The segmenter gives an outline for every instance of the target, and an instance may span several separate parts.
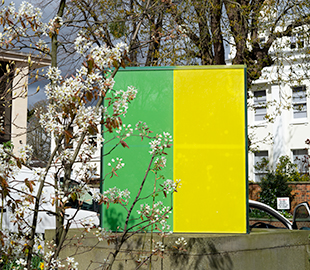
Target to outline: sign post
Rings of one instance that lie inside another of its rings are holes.
[[[125,119],[127,123],[134,125],[139,121],[144,121],[155,133],[169,132],[173,137],[173,146],[167,157],[167,165],[163,174],[169,179],[181,179],[181,189],[170,198],[161,198],[164,204],[173,206],[172,214],[169,220],[173,232],[240,233],[248,233],[247,139],[246,76],[246,66],[191,66],[189,67],[163,67],[127,68],[118,72],[116,76],[115,90],[125,89],[129,86],[135,86],[138,90],[137,98],[131,104]],[[125,140],[131,149],[115,149],[114,156],[122,157],[125,167],[118,173],[119,177],[105,180],[104,189],[116,186],[121,189],[127,188],[134,194],[138,189],[150,158],[148,151],[149,146],[147,142],[138,137],[130,137]],[[121,225],[126,214],[120,207],[112,205],[108,209],[104,209],[102,217],[103,227],[115,230]],[[149,179],[149,183],[143,189],[143,196],[150,194],[153,189],[153,181]],[[108,170],[109,156],[103,156],[103,173]],[[113,146],[105,145],[104,153],[109,153]],[[135,210],[131,220],[139,220]]]
[[[277,200],[277,209],[280,210],[289,210],[290,208],[290,202],[289,197],[278,197]]]

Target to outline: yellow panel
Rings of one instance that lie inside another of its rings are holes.
[[[246,131],[245,86],[244,69],[217,68],[219,69],[175,70],[174,75],[174,179],[181,179],[182,185],[180,191],[174,195],[174,232],[247,233],[246,152]]]

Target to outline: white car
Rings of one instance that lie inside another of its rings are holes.
[[[286,228],[290,230],[310,230],[310,208],[307,202],[304,202],[297,205],[294,210],[292,222],[281,214],[281,213],[277,211],[271,207],[263,203],[251,200],[249,200],[249,207],[251,212],[254,209],[259,210],[265,212],[268,216],[268,214],[281,223],[283,226],[279,227],[272,225],[268,224],[268,223],[263,221],[259,221],[251,225],[249,229],[258,228]]]
[[[46,229],[55,229],[56,227],[55,217],[53,213],[55,213],[55,205],[52,204],[52,199],[55,193],[53,186],[54,180],[53,175],[50,173],[46,178],[46,186],[43,190],[43,202],[40,206],[38,218],[39,222],[36,229],[36,233],[44,233]],[[83,202],[81,209],[77,210],[74,206],[70,207],[70,204],[65,211],[65,222],[70,221],[72,222],[70,228],[76,228],[83,227],[82,223],[83,224],[94,224],[95,226],[99,226],[99,220],[98,213],[96,208],[91,205],[95,203],[91,199],[90,195],[86,203]],[[4,206],[0,205],[0,212],[2,223],[2,229],[7,229],[13,232],[19,231],[17,225],[12,222],[12,213],[10,207],[7,206],[4,200]],[[20,172],[11,183],[15,185],[15,188],[20,189],[21,185],[25,179],[32,180],[37,179],[32,171],[24,167],[23,167]],[[19,194],[10,194],[16,199],[21,199]],[[34,194],[36,194],[39,184],[37,183],[34,187]],[[31,221],[31,213],[27,218],[28,221]],[[50,183],[52,185],[47,185]],[[82,206],[86,205],[86,207]]]

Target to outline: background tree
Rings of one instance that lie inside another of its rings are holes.
[[[12,211],[16,223],[21,234],[28,237],[20,239],[16,247],[24,241],[23,249],[16,253],[14,249],[4,250],[12,234],[1,231],[1,251],[7,262],[20,256],[25,256],[27,261],[19,260],[18,264],[32,269],[33,257],[37,256],[46,264],[46,268],[63,268],[59,255],[72,221],[65,222],[66,201],[78,200],[90,190],[88,185],[97,172],[89,162],[95,150],[93,143],[89,143],[88,136],[97,135],[97,144],[105,145],[103,135],[110,132],[116,147],[128,147],[124,140],[129,136],[133,136],[134,132],[130,125],[126,126],[122,119],[126,114],[130,102],[134,100],[138,90],[132,87],[124,90],[114,88],[114,77],[118,69],[125,66],[125,61],[130,61],[127,56],[137,48],[132,48],[145,18],[152,7],[150,0],[146,2],[140,12],[133,16],[137,17],[135,29],[130,38],[129,46],[121,42],[109,41],[106,31],[89,11],[87,5],[83,7],[77,6],[77,1],[57,1],[55,16],[47,23],[42,20],[42,11],[27,2],[23,2],[17,9],[13,3],[2,7],[0,14],[0,23],[3,29],[0,39],[0,48],[21,50],[28,54],[28,63],[31,67],[33,54],[37,58],[51,56],[51,65],[43,75],[50,81],[45,87],[48,103],[46,112],[41,112],[39,121],[44,130],[55,140],[55,146],[44,168],[40,169],[31,168],[28,163],[31,156],[31,149],[25,145],[20,151],[19,156],[14,156],[10,147],[0,145],[0,182],[2,190],[2,199]],[[133,230],[129,223],[131,214],[137,202],[141,203],[141,192],[149,173],[161,170],[165,165],[165,159],[161,157],[166,154],[165,149],[170,148],[171,136],[166,132],[151,137],[149,128],[141,123],[136,125],[137,136],[150,140],[151,148],[150,162],[137,194],[133,195],[134,199],[131,205],[128,205],[129,191],[115,188],[93,194],[93,199],[104,205],[115,203],[122,205],[128,213],[121,233],[113,234],[99,233],[100,240],[104,239],[114,244],[115,249],[110,255],[109,261],[102,262],[104,267],[111,268],[123,244],[131,236],[149,227],[156,228],[158,222],[164,226],[171,208],[161,205],[159,210],[155,200],[152,201],[151,207],[147,206],[147,211],[141,210],[140,229]],[[51,245],[52,251],[44,256],[36,251],[36,230],[39,220],[39,212],[45,210],[40,208],[45,201],[44,192],[45,187],[53,187],[55,193],[49,200],[55,207],[55,211],[48,212],[56,218],[56,225],[54,241],[55,245]],[[156,198],[159,193],[166,193],[176,191],[177,183],[168,179],[154,187],[154,191],[146,198]],[[72,76],[63,76],[59,67],[68,56],[71,62],[75,59],[83,65],[74,71],[67,67]],[[37,180],[21,179],[17,178],[22,165],[32,169]],[[123,165],[120,159],[103,178],[115,176],[117,170],[121,169]],[[162,250],[162,244],[153,247],[148,258]],[[79,184],[78,188],[72,189],[70,185],[73,175]],[[88,220],[82,224],[87,232],[92,226],[92,222]],[[75,162],[80,162],[81,168],[74,174]],[[76,265],[68,260],[68,268],[76,269]],[[35,71],[33,79],[37,80],[39,72]],[[51,173],[53,182],[46,181]],[[166,231],[161,231],[161,236],[165,237]],[[101,125],[106,127],[102,130],[98,129]],[[114,30],[111,25],[109,31]],[[146,261],[141,261],[141,265]]]
[[[251,1],[247,0],[233,1],[219,0],[201,1],[189,0],[184,5],[184,12],[180,12],[177,7],[174,16],[176,23],[183,26],[189,39],[195,46],[197,63],[206,64],[225,64],[225,57],[228,53],[232,53],[232,64],[247,64],[248,86],[250,86],[252,81],[258,79],[262,74],[262,69],[271,65],[281,56],[276,54],[287,46],[290,41],[291,36],[300,35],[300,39],[307,39],[309,34],[307,30],[309,23],[309,1],[303,1],[294,2],[290,1],[258,0]],[[300,48],[306,58],[306,48]],[[282,54],[280,61],[285,61]],[[280,42],[278,39],[287,37]]]
[[[27,126],[28,124],[27,131],[27,144],[31,145],[33,150],[32,155],[32,163],[41,166],[45,165],[49,158],[51,150],[51,139],[49,134],[44,130],[40,124],[40,115],[47,112],[48,100],[41,100],[30,106],[28,110],[28,121]]]
[[[277,207],[277,197],[289,197],[291,201],[295,197],[292,193],[292,189],[289,185],[289,182],[295,181],[293,182],[308,181],[310,177],[299,172],[296,164],[292,163],[288,156],[281,156],[276,166],[275,170],[270,170],[268,160],[264,159],[259,163],[255,164],[255,170],[267,173],[262,178],[259,184],[261,190],[259,193],[259,200],[264,203],[276,209]]]
[[[229,53],[231,57],[231,63],[247,65],[248,86],[262,75],[262,70],[276,63],[280,68],[285,61],[294,63],[294,55],[283,54],[283,49],[289,48],[292,40],[296,40],[296,47],[302,56],[302,62],[305,71],[303,75],[299,74],[298,79],[307,75],[307,48],[302,46],[303,42],[309,39],[309,2],[305,0],[300,1],[278,0],[240,0],[236,1],[216,0],[201,1],[197,0],[167,0],[163,1],[155,0],[148,1],[136,0],[103,0],[95,2],[88,0],[76,0],[71,3],[78,8],[74,16],[92,22],[92,27],[82,27],[83,31],[88,32],[93,37],[94,41],[100,43],[96,36],[96,31],[103,31],[107,45],[116,40],[128,41],[136,33],[135,38],[132,42],[132,49],[129,54],[132,65],[225,65]],[[293,70],[289,79],[297,78]],[[135,31],[138,25],[141,31]],[[72,22],[76,21],[71,17]]]

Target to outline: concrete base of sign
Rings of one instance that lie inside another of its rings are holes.
[[[310,231],[301,231],[277,230],[255,229],[249,234],[234,235],[222,234],[173,234],[165,239],[166,250],[163,256],[154,256],[152,262],[152,269],[161,270],[190,270],[221,269],[230,270],[249,269],[253,270],[270,269],[276,270],[291,269],[310,269],[310,243],[308,238]],[[77,240],[71,240],[62,252],[60,256],[62,258],[69,256],[75,257],[75,261],[79,262],[79,269],[97,269],[114,247],[113,243],[108,244],[104,241],[98,243],[94,235],[91,231],[82,243],[77,245]],[[115,262],[113,269],[135,269],[137,265],[136,260],[150,251],[150,234],[141,234],[133,237],[124,245]],[[179,237],[184,237],[187,242],[186,251],[178,251],[175,247],[175,242]],[[74,229],[69,232],[69,238],[80,235],[79,231]],[[54,231],[46,231],[46,241],[50,241]],[[139,269],[150,269],[144,266]],[[159,240],[154,237],[155,242]],[[144,251],[141,250],[144,244]]]

